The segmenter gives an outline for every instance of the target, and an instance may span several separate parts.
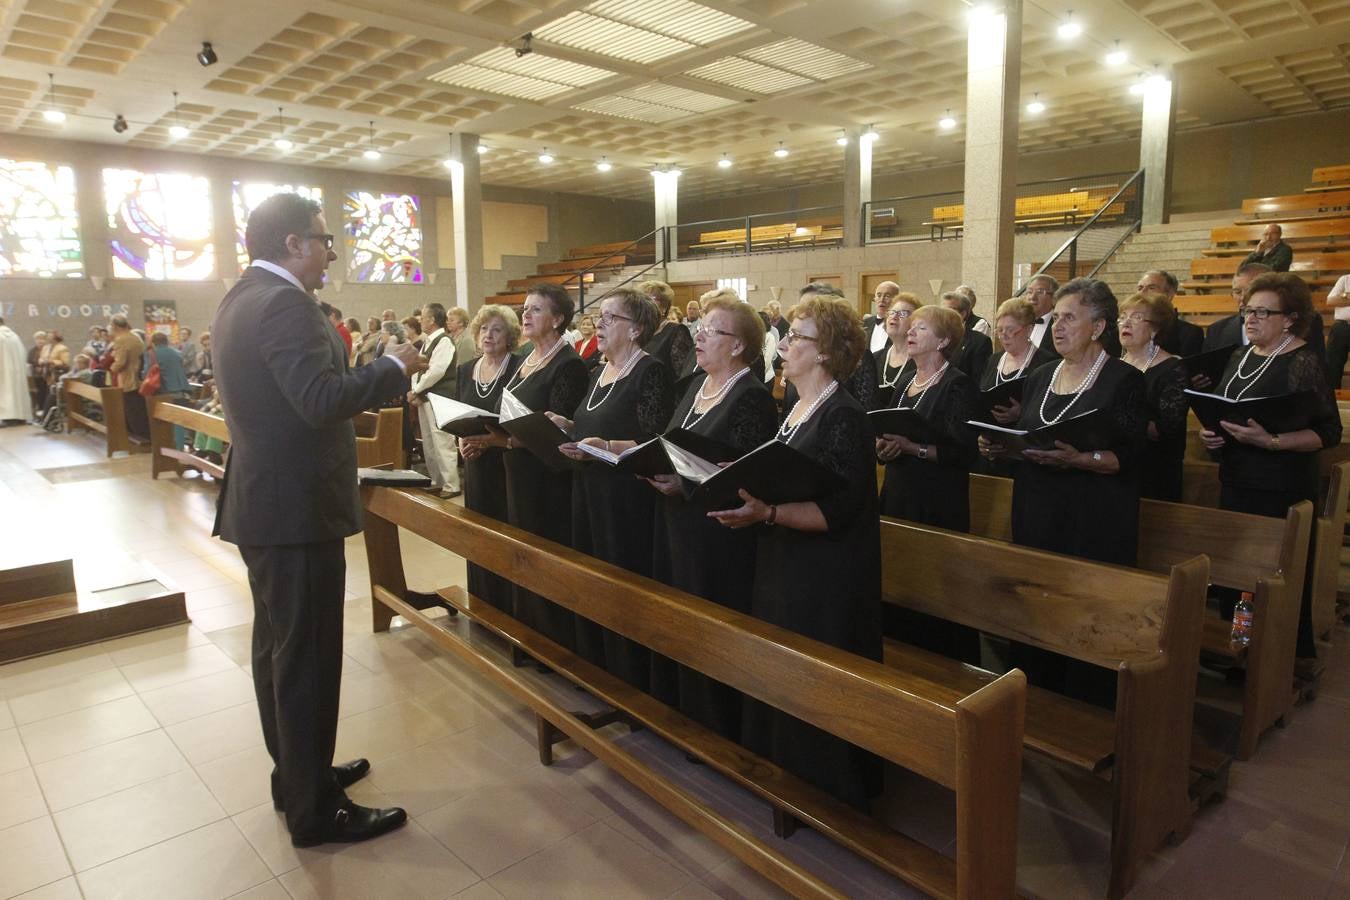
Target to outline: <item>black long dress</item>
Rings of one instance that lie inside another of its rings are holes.
[[[1220,452],[1220,509],[1284,518],[1290,506],[1304,499],[1317,504],[1319,489],[1318,453],[1272,451],[1228,440]],[[1274,357],[1263,373],[1252,378],[1263,358],[1243,347],[1235,350],[1216,391],[1230,397],[1259,397],[1311,391],[1318,396],[1317,410],[1306,426],[1318,434],[1324,449],[1341,443],[1342,429],[1336,401],[1320,356],[1307,344],[1300,348]],[[1311,592],[1313,555],[1309,553],[1298,631],[1297,655],[1309,658],[1317,656],[1311,621]],[[1224,596],[1220,611],[1231,620],[1233,598]],[[1247,377],[1239,376],[1239,368]]]
[[[1066,414],[1075,415],[1102,408],[1111,410],[1112,429],[1102,447],[1077,447],[1081,451],[1113,451],[1119,461],[1119,473],[1110,475],[1044,466],[1027,461],[1019,462],[1015,476],[1011,520],[1013,539],[1016,544],[1108,563],[1134,567],[1137,557],[1141,457],[1147,434],[1148,414],[1143,373],[1117,358],[1107,358],[1094,384],[1082,393]],[[1013,664],[1023,669],[1032,683],[1100,706],[1113,707],[1115,698],[1115,673],[1043,650],[1013,643],[1010,656]],[[1052,419],[1067,408],[1075,395],[1049,391],[1058,363],[1040,367],[1027,378],[1019,427],[1029,430],[1047,424],[1040,411],[1045,397],[1045,416]]]
[[[707,516],[704,509],[678,495],[661,497],[656,509],[654,579],[738,611],[749,613],[755,573],[756,534],[754,529],[730,530]],[[691,410],[707,376],[697,375],[673,413],[667,429],[682,428],[721,441],[742,456],[773,437],[777,424],[777,407],[765,383],[749,372],[741,376],[717,404],[700,416]],[[740,737],[742,694],[731,687],[655,654],[652,659],[652,694],[700,723],[733,740]]]
[[[506,483],[507,521],[512,525],[563,545],[571,545],[572,477],[567,472],[552,472],[527,449],[519,448],[502,452]],[[533,411],[551,411],[569,417],[584,394],[587,380],[586,364],[570,346],[564,346],[543,368],[518,381],[519,368],[507,385],[514,396]],[[574,614],[527,589],[512,585],[512,603],[516,619],[569,649],[575,649]]]
[[[932,445],[936,452],[936,462],[902,454],[886,464],[880,502],[881,515],[966,533],[970,528],[969,501],[970,470],[978,458],[976,435],[966,423],[975,417],[979,400],[974,382],[958,369],[950,366],[937,383],[915,395],[908,394],[916,375],[903,376],[896,388],[895,408],[915,408],[927,420],[937,424],[945,437]],[[973,664],[980,662],[979,634],[974,629],[917,612],[886,606],[883,612],[886,633],[928,650]]]
[[[845,487],[816,501],[828,525],[827,532],[803,532],[780,526],[759,528],[751,611],[756,617],[872,660],[881,660],[880,587],[880,542],[875,481],[875,448],[863,406],[845,390],[838,388],[786,442],[843,477]],[[742,733],[745,746],[845,802],[865,810],[867,798],[878,790],[880,768],[876,758],[843,740],[765,704],[746,699]]]
[[[1180,357],[1171,357],[1144,370],[1149,420],[1155,425],[1158,435],[1156,440],[1150,437],[1144,448],[1141,476],[1141,497],[1174,502],[1182,501],[1183,471],[1187,429],[1188,405],[1184,391],[1189,386],[1186,368]]]
[[[692,334],[684,325],[667,321],[649,340],[643,348],[648,354],[664,364],[672,374],[672,378],[676,380],[692,372],[695,360],[694,345]]]
[[[657,494],[643,481],[601,462],[592,462],[574,473],[572,500],[572,544],[575,549],[649,578],[653,575],[654,520]],[[588,437],[643,442],[662,432],[670,418],[673,404],[671,371],[651,355],[643,355],[628,374],[607,386],[598,384],[605,368],[594,371],[589,389],[573,413],[573,438],[578,441]],[[582,618],[575,619],[576,650],[587,659],[644,691],[650,685],[650,654],[647,648]]]
[[[503,460],[504,450],[493,447],[486,449],[478,458],[466,460],[464,476],[464,504],[466,508],[488,515],[501,521],[508,521],[506,475]],[[478,384],[473,373],[477,360],[465,363],[457,368],[457,391],[461,402],[492,412],[498,412],[502,390],[523,359],[508,352],[504,358],[502,373],[487,385]],[[467,585],[469,593],[510,614],[514,611],[512,585],[510,581],[471,562],[467,562]]]
[[[1002,376],[999,367],[1007,353],[1003,351],[991,357],[979,379],[978,386],[980,391],[989,390],[1001,383],[1015,378]],[[997,458],[991,460],[979,459],[974,467],[981,473],[1003,477],[1012,478],[1015,474],[1018,463],[1009,459]],[[1057,357],[1036,346],[1031,358],[1017,377],[1026,377],[1047,362],[1056,361]],[[982,408],[980,420],[985,421]]]
[[[869,410],[889,408],[893,405],[896,385],[902,380],[907,372],[913,372],[915,368],[913,361],[907,358],[905,363],[897,370],[888,363],[890,344],[871,355],[877,380],[877,387]]]

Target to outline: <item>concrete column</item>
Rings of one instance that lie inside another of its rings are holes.
[[[1021,0],[1005,0],[1001,9],[969,15],[964,190],[964,234],[962,250],[962,278],[980,297],[978,313],[990,318],[998,303],[1012,295],[1015,197],[1020,83]]]
[[[675,227],[678,222],[678,184],[680,173],[678,169],[671,168],[652,171],[654,194],[654,227],[667,229],[666,245],[669,251],[668,262],[677,258],[677,236]],[[657,241],[662,239],[658,234]]]
[[[846,128],[848,142],[845,148],[843,205],[843,245],[847,247],[864,246],[868,232],[862,219],[863,205],[871,201],[872,151],[872,140],[862,138],[867,129],[862,127]]]
[[[1176,113],[1174,99],[1174,87],[1171,80],[1161,75],[1152,75],[1144,81],[1140,149],[1140,168],[1145,170],[1142,215],[1143,224],[1162,224],[1170,219],[1170,201],[1174,154]]]
[[[482,195],[478,149],[479,137],[474,134],[453,133],[450,138],[451,184],[454,230],[455,266],[455,304],[472,313],[483,306],[486,284],[483,261]]]

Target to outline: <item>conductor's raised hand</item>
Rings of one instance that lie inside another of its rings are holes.
[[[410,343],[387,344],[384,355],[390,356],[401,363],[407,375],[411,376],[426,370],[426,360],[420,354],[416,347]]]

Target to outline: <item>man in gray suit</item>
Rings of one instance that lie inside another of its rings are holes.
[[[216,384],[231,437],[214,533],[237,546],[246,565],[255,608],[252,655],[254,684],[266,746],[275,764],[272,779],[273,806],[284,811],[294,846],[365,840],[401,826],[406,820],[404,809],[371,809],[351,803],[343,789],[370,771],[366,759],[333,766],[341,675],[345,568],[343,539],[362,530],[362,510],[357,486],[353,415],[407,391],[409,373],[419,365],[412,345],[391,346],[381,360],[349,372],[345,346],[313,297],[334,254],[320,205],[295,194],[277,194],[262,202],[248,219],[245,242],[252,264],[221,302],[211,328]]]

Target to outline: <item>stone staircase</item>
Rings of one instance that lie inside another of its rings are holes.
[[[1171,272],[1181,281],[1188,280],[1191,260],[1201,257],[1201,252],[1211,246],[1210,233],[1212,228],[1231,224],[1231,220],[1223,219],[1212,222],[1189,222],[1161,225],[1146,225],[1128,240],[1111,258],[1097,276],[1108,283],[1118,299],[1122,300],[1134,293],[1140,274],[1151,269],[1162,269]]]
[[[642,265],[634,265],[612,270],[598,277],[596,282],[586,285],[584,301],[585,308],[589,310],[602,297],[617,286],[624,285],[635,288],[644,280],[666,280],[666,271],[663,265],[656,266],[635,279],[634,278],[648,266]]]

